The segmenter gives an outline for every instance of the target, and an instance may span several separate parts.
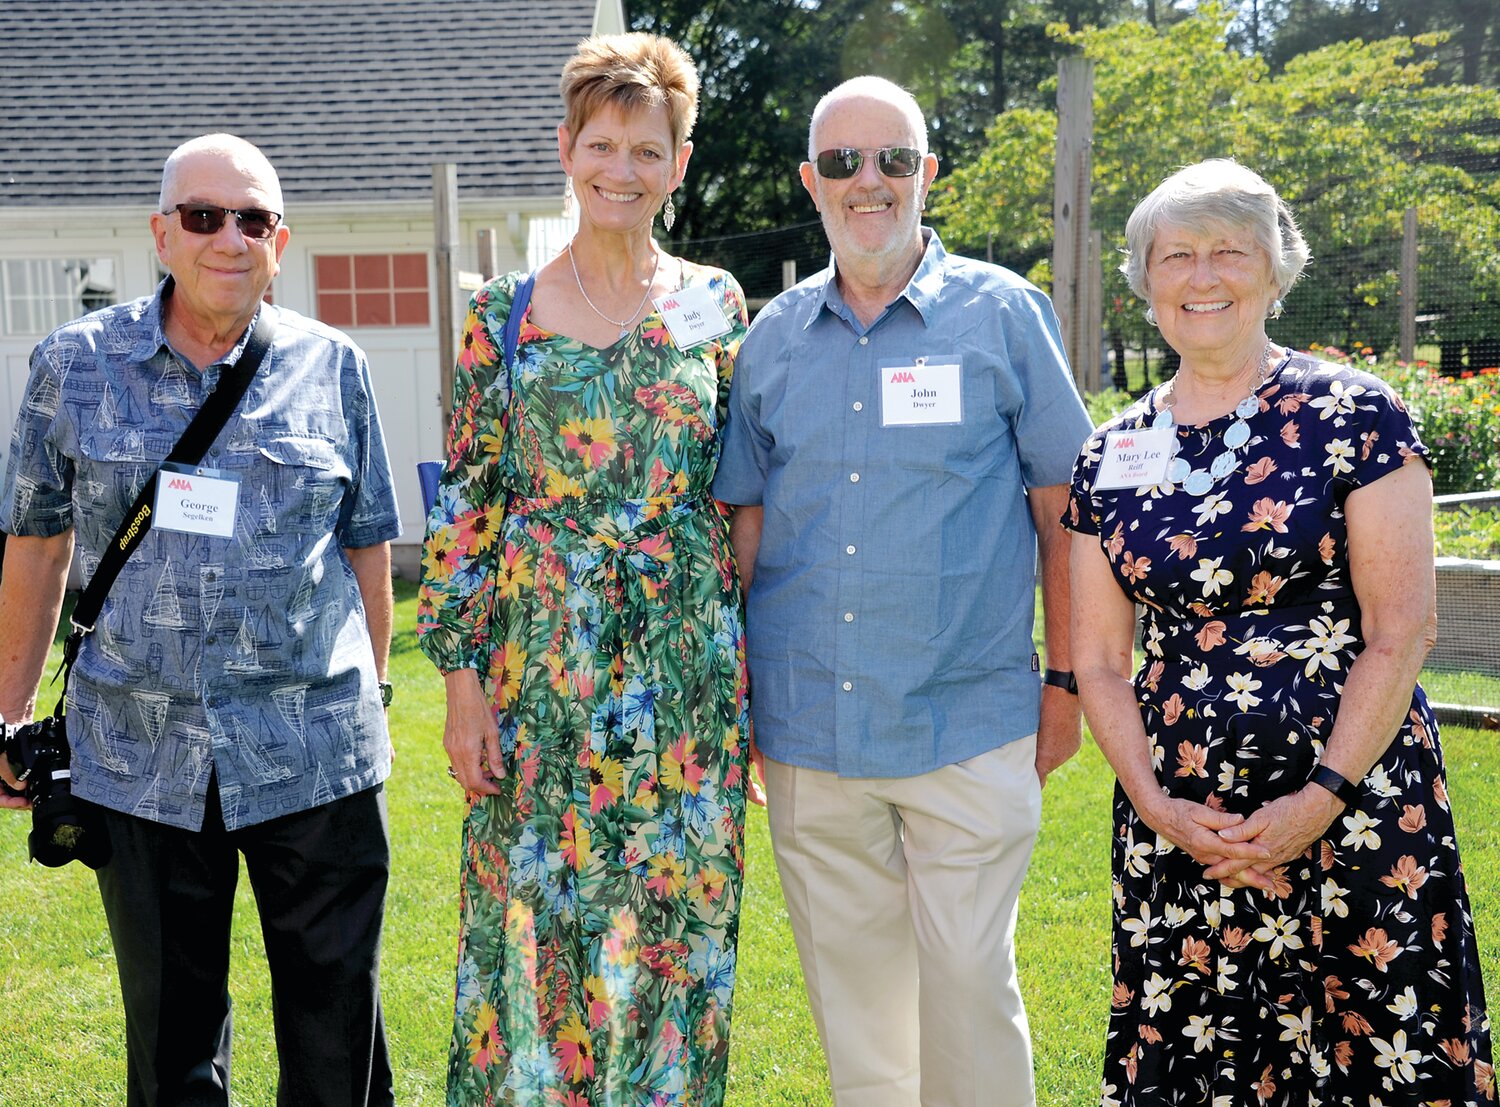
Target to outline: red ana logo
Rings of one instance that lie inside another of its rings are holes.
[[[915,383],[915,377],[910,371],[902,370],[898,370],[891,376],[890,383]]]
[[[1122,449],[1132,448],[1134,445],[1134,440],[1130,437],[1122,437],[1117,443],[1117,448]]]
[[[179,490],[192,491],[192,486],[189,480],[184,477],[174,477],[169,482],[169,488],[175,490]]]
[[[664,310],[675,310],[679,307],[679,303],[675,299],[669,298],[664,300],[662,306]]]

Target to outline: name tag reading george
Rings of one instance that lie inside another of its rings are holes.
[[[1172,458],[1172,428],[1141,428],[1107,433],[1094,487],[1098,489],[1134,488],[1167,483],[1167,468]]]
[[[665,295],[655,300],[654,304],[677,347],[684,350],[711,340],[728,332],[733,327],[707,286],[698,285],[685,288]]]
[[[919,357],[914,364],[881,367],[882,426],[899,426],[959,424],[963,421],[961,364],[954,362],[935,362]]]
[[[153,526],[166,530],[224,538],[233,537],[239,487],[239,477],[225,475],[217,470],[165,462],[158,475]]]

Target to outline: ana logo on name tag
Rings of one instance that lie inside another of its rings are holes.
[[[233,537],[239,487],[239,479],[212,469],[164,463],[158,476],[153,526],[160,529],[224,538]]]
[[[1173,429],[1164,427],[1110,431],[1106,436],[1103,453],[1094,484],[1095,489],[1135,488],[1166,483],[1171,454]]]
[[[963,421],[961,364],[954,362],[936,363],[920,357],[914,364],[883,366],[881,370],[882,426],[904,426],[958,424]]]
[[[706,286],[699,285],[686,288],[664,295],[653,302],[677,347],[682,350],[698,345],[727,333],[732,326],[714,297]]]

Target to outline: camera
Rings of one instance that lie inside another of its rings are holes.
[[[24,794],[32,807],[33,820],[28,845],[31,858],[44,866],[59,867],[77,859],[93,870],[108,862],[111,852],[107,832],[97,811],[72,795],[70,766],[71,756],[63,719],[55,716],[14,728],[6,728],[3,753],[18,781],[24,785],[24,793],[19,793],[0,782],[8,794]]]

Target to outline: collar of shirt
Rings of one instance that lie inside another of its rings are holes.
[[[129,355],[133,361],[144,364],[164,348],[172,350],[164,331],[164,301],[175,289],[175,280],[169,273],[159,284],[153,296],[147,301],[137,320],[141,325],[137,331]],[[220,366],[235,365],[242,355],[261,316],[271,306],[262,301],[255,315],[232,349],[214,364]],[[205,383],[210,383],[205,370]]]
[[[926,325],[930,325],[932,312],[944,283],[943,271],[946,251],[935,231],[925,225],[921,230],[924,246],[922,259],[900,296],[888,306],[868,328],[864,327],[846,303],[838,286],[836,256],[831,256],[826,278],[813,310],[804,324],[804,330],[811,327],[825,309],[842,320],[859,336],[874,330],[903,299],[914,307]]]

